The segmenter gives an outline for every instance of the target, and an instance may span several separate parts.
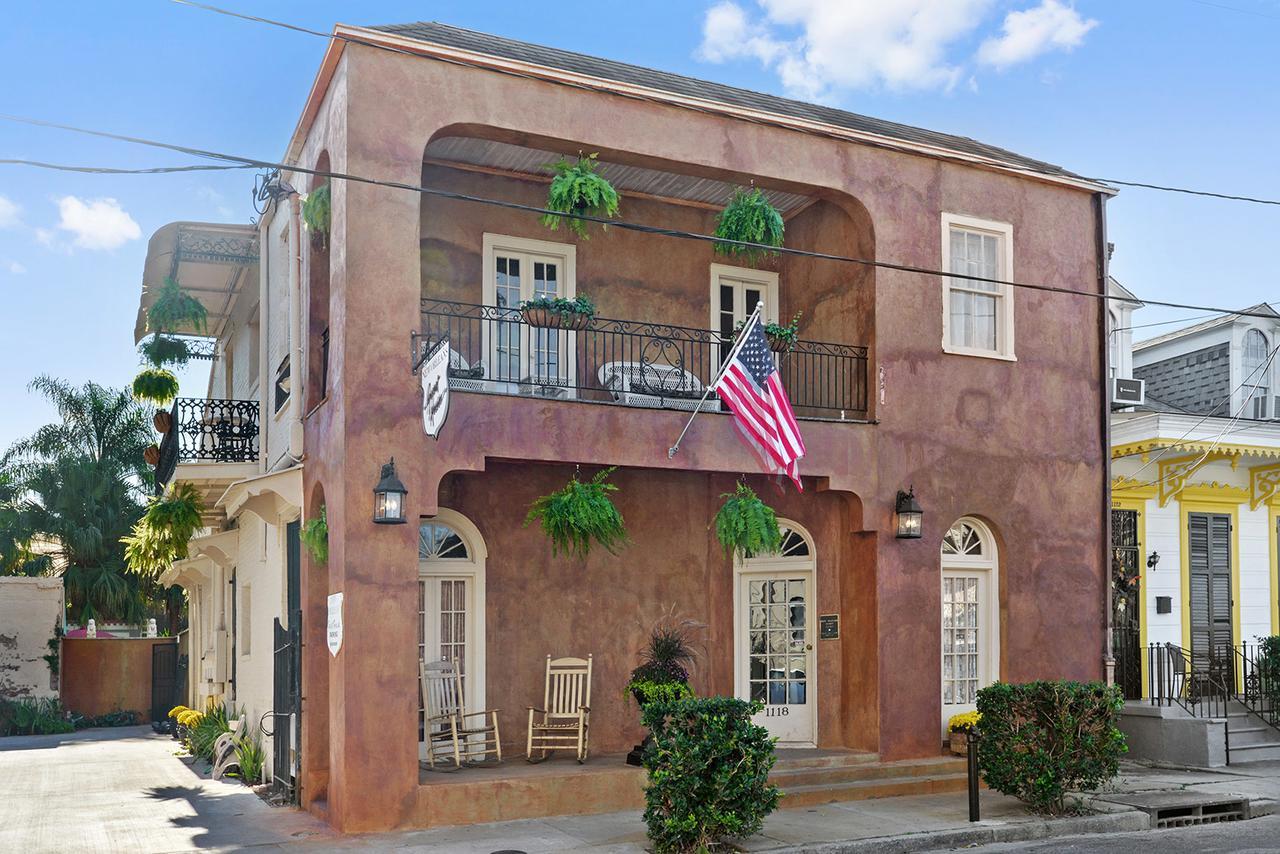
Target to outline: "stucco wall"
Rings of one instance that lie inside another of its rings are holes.
[[[78,639],[63,639],[62,666],[62,702],[64,707],[87,716],[99,715],[115,711],[136,711],[145,720],[150,720],[151,708],[152,648],[157,645],[177,642],[172,638],[101,639]]]
[[[0,581],[0,698],[36,697],[54,697],[58,695],[57,683],[43,657],[51,652],[47,641],[55,636],[55,627],[61,622],[64,603],[63,584],[61,578],[36,578],[2,577]]]

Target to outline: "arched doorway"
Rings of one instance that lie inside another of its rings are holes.
[[[485,564],[487,553],[480,532],[470,521],[455,511],[441,508],[436,516],[419,522],[419,612],[418,659],[428,661],[450,660],[455,662],[462,677],[463,691],[468,709],[485,709]],[[425,758],[422,737],[422,713],[419,709],[420,754]]]
[[[976,519],[965,517],[956,521],[946,533],[941,548],[942,579],[941,602],[942,645],[941,660],[942,723],[944,733],[948,719],[953,715],[976,709],[976,694],[979,689],[999,680],[999,608],[998,565],[995,541],[986,525]]]
[[[735,693],[739,698],[760,700],[766,707],[755,719],[785,746],[812,746],[816,744],[817,701],[815,655],[816,552],[811,536],[795,522],[778,519],[782,538],[777,553],[736,557],[735,562]]]

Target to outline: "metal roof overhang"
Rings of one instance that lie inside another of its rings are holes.
[[[161,227],[151,236],[144,265],[142,293],[135,323],[135,344],[147,335],[147,311],[155,301],[157,292],[167,278],[173,278],[189,293],[204,305],[208,313],[208,327],[203,333],[190,327],[174,331],[184,334],[204,334],[215,338],[221,336],[239,293],[252,278],[251,271],[259,263],[258,230],[252,225],[187,222],[174,222]]]

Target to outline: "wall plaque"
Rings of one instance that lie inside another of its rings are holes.
[[[839,622],[839,614],[819,615],[819,636],[820,640],[838,639],[840,635]]]

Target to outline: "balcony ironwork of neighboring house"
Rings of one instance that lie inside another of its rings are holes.
[[[171,480],[178,464],[254,463],[259,457],[259,405],[258,401],[191,398],[177,398],[172,407],[172,425],[160,444],[160,456],[155,473],[157,494]]]
[[[633,407],[695,410],[706,395],[701,411],[722,411],[718,397],[707,393],[734,341],[714,331],[658,323],[593,317],[574,330],[529,325],[517,309],[433,299],[421,300],[422,330],[413,340],[415,369],[440,340],[448,339],[451,390],[616,404]],[[778,353],[778,367],[797,417],[851,421],[867,419],[867,347],[798,340],[788,352]]]

